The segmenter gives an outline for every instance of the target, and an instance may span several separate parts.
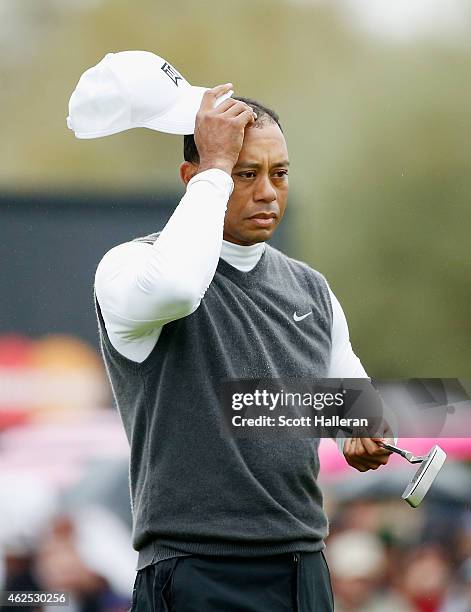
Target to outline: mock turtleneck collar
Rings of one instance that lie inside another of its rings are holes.
[[[263,254],[265,247],[265,243],[263,242],[248,246],[239,245],[223,240],[220,256],[224,260],[231,265],[241,271],[247,272],[254,268]]]

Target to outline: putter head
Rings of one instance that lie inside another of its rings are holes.
[[[436,444],[430,451],[427,457],[422,463],[403,493],[402,498],[413,507],[417,507],[421,503],[431,486],[443,465],[446,458],[446,453]]]

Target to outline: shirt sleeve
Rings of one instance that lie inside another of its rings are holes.
[[[347,321],[343,310],[337,298],[329,287],[329,291],[332,308],[332,328],[331,339],[332,343],[331,358],[328,378],[369,378],[360,360],[353,350],[350,340]],[[388,414],[386,418],[393,432],[395,444],[397,443],[396,428],[393,414]],[[339,449],[343,454],[343,448],[346,438],[340,433],[336,440]]]
[[[344,312],[337,298],[329,287],[329,292],[332,308],[331,356],[328,378],[358,378],[369,377],[359,359],[354,352],[350,342],[348,326]],[[341,432],[336,439],[337,445],[341,453],[346,439]]]
[[[331,339],[332,343],[331,356],[329,371],[329,378],[363,378],[368,376],[360,360],[354,352],[350,340],[348,326],[344,312],[337,298],[329,287],[329,291],[332,307],[332,328]]]
[[[190,314],[197,309],[214,276],[218,262],[222,244],[224,220],[227,204],[233,189],[233,181],[229,174],[219,169],[210,169],[198,174],[190,180],[185,194],[154,244],[139,242],[129,242],[116,246],[107,252],[98,265],[95,276],[95,291],[110,340],[117,350],[134,361],[142,362],[154,347],[164,324]]]

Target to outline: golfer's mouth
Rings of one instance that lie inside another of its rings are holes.
[[[255,214],[247,219],[252,222],[259,227],[268,227],[272,225],[276,222],[276,213],[269,213],[261,212]]]

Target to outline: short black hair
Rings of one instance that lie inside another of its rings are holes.
[[[259,102],[250,98],[232,96],[233,99],[244,102],[252,108],[256,114],[257,118],[254,125],[256,126],[262,127],[269,123],[277,124],[280,129],[283,132],[282,126],[281,126],[278,114],[273,110]],[[184,150],[183,152],[185,161],[198,164],[200,160],[198,151],[195,142],[193,134],[184,136]]]

